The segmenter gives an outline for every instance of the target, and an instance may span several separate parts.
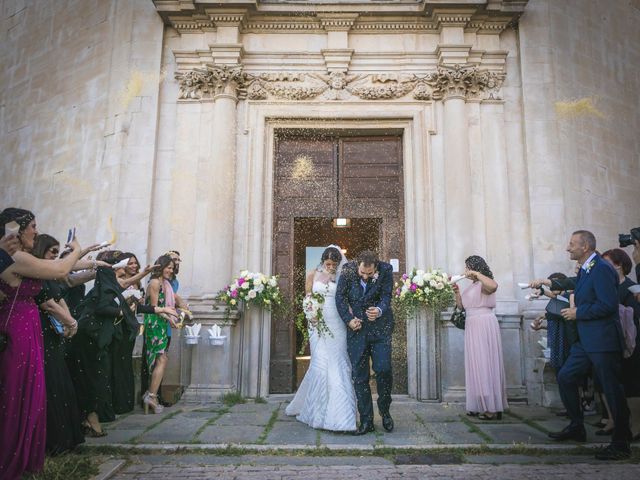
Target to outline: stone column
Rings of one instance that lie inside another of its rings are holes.
[[[484,100],[481,105],[482,156],[483,160],[484,194],[484,200],[487,211],[485,218],[487,237],[487,257],[496,279],[500,279],[501,284],[497,293],[498,297],[507,298],[513,298],[513,276],[511,259],[511,240],[509,179],[504,131],[504,111],[503,100]]]
[[[202,136],[208,136],[209,141],[202,150],[198,159],[197,180],[197,199],[195,207],[194,258],[192,282],[192,294],[200,295],[217,291],[230,281],[233,274],[232,269],[233,246],[236,150],[236,106],[238,99],[238,90],[244,79],[241,65],[210,65],[205,68],[194,70],[178,76],[182,83],[181,96],[187,99],[198,99],[204,103],[213,102],[213,124],[209,124],[210,132],[201,131]]]
[[[443,126],[446,194],[446,214],[448,246],[447,253],[448,270],[457,272],[463,268],[463,261],[471,252],[473,244],[473,215],[471,197],[471,182],[468,138],[469,138],[464,86],[461,81],[459,85],[451,84],[444,96],[444,113]]]
[[[433,311],[421,308],[407,319],[407,353],[408,363],[407,367],[408,377],[408,392],[409,396],[419,401],[438,400],[440,395],[440,388],[438,376],[438,362],[437,353],[439,349],[438,332],[436,326],[437,318]]]

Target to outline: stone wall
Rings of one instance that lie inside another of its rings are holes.
[[[146,258],[153,181],[163,24],[149,0],[80,0],[70,1],[3,0],[2,7],[0,62],[0,147],[3,157],[0,167],[0,205],[28,208],[36,212],[39,231],[63,238],[68,227],[77,226],[79,241],[84,245],[111,239],[107,221],[111,216],[118,235],[117,248],[134,251],[143,262]]]
[[[640,85],[638,70],[640,63],[640,2],[625,0],[600,1],[594,0],[530,0],[520,21],[520,43],[526,155],[528,164],[532,246],[536,276],[545,276],[557,270],[570,272],[572,267],[564,250],[568,237],[574,229],[588,228],[596,234],[600,251],[619,246],[616,235],[640,224],[640,197],[637,192],[640,181],[640,122],[638,92]],[[573,118],[557,114],[555,102],[565,102],[589,98],[603,116],[583,112]]]

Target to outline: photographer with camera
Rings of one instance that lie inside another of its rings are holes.
[[[630,246],[634,246],[632,253],[632,258],[635,265],[636,281],[640,284],[640,227],[636,227],[631,229],[629,234],[619,234],[619,244],[620,248],[624,248]],[[636,299],[640,300],[640,293],[636,293]]]

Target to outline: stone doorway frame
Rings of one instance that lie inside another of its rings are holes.
[[[444,206],[444,160],[432,156],[431,142],[436,138],[436,118],[441,117],[438,104],[431,102],[384,103],[380,102],[267,102],[247,100],[245,104],[239,106],[237,147],[236,188],[234,230],[236,234],[233,261],[234,270],[246,269],[271,272],[272,262],[273,205],[275,129],[381,130],[385,128],[402,131],[403,144],[402,148],[403,164],[405,212],[405,256],[407,268],[414,266],[446,265],[445,239],[437,236],[434,232],[443,231],[444,223],[437,214],[436,205]],[[242,320],[243,351],[239,366],[242,372],[240,390],[243,395],[253,397],[269,395],[269,375],[271,328],[270,312],[249,310]],[[426,374],[431,398],[439,398],[439,369],[433,348]],[[411,397],[420,397],[418,381],[423,375],[416,374],[409,378],[408,392]],[[419,331],[407,331],[407,343],[420,344]],[[409,371],[418,364],[417,352],[408,358]],[[305,112],[303,119],[300,112]]]

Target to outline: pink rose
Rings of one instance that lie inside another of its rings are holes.
[[[412,284],[410,288],[411,291],[414,292],[417,290],[417,286],[416,284]]]

